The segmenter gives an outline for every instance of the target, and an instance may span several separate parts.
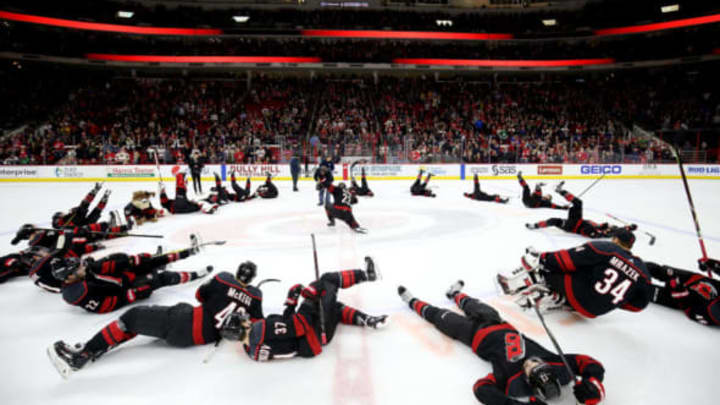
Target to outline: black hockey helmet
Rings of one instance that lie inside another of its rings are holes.
[[[526,359],[524,364],[526,380],[532,389],[535,395],[544,401],[551,400],[560,396],[561,390],[561,386],[557,376],[550,365],[538,357],[531,357]]]
[[[24,224],[17,232],[15,236],[12,240],[11,243],[12,245],[16,245],[19,241],[29,239],[32,234],[35,230],[35,227],[31,224]]]
[[[79,267],[80,263],[80,259],[76,258],[55,258],[50,261],[51,272],[52,276],[58,280],[63,281],[67,279],[67,277],[74,273]]]
[[[241,263],[238,268],[236,272],[236,279],[242,283],[247,285],[251,283],[253,279],[257,276],[257,268],[256,264],[250,261],[246,261]]]
[[[337,185],[338,188],[342,190],[346,189],[346,184],[343,182],[339,182]]]
[[[239,307],[237,311],[230,313],[224,320],[220,330],[220,335],[225,339],[231,341],[241,341],[245,339],[250,328],[250,317],[243,307]]]
[[[65,222],[64,220],[65,214],[66,213],[60,212],[56,212],[52,217],[52,226],[55,228],[59,228],[63,226]]]

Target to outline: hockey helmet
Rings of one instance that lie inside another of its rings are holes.
[[[533,356],[525,360],[524,367],[526,380],[532,389],[535,395],[544,401],[551,400],[560,396],[561,388],[558,378],[551,366],[538,357]]]
[[[250,261],[246,261],[241,263],[238,268],[236,272],[236,279],[245,285],[250,284],[257,274],[257,268],[256,264]]]
[[[55,258],[50,261],[51,272],[52,276],[56,279],[62,281],[66,280],[68,276],[74,273],[79,267],[81,261],[77,258]]]
[[[54,228],[58,228],[62,227],[65,223],[64,219],[65,215],[65,213],[61,212],[56,212],[52,217],[52,225]]]
[[[19,241],[29,239],[32,234],[35,230],[35,227],[31,224],[24,224],[17,232],[15,236],[12,240],[11,243],[12,245],[16,245]]]

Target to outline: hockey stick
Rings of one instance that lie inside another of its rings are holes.
[[[114,232],[90,231],[85,231],[92,234],[99,234],[111,236],[121,236],[134,237],[157,238],[164,238],[164,235],[137,234]],[[50,231],[63,231],[63,229],[43,228],[34,228],[35,230]]]
[[[551,332],[547,326],[543,315],[541,313],[537,301],[528,297],[528,304],[532,305],[546,333],[550,339],[563,363],[571,379],[570,382],[577,382],[579,378],[573,371],[569,364],[565,355],[554,336]],[[580,404],[580,402],[576,400],[576,404]]]
[[[322,304],[321,297],[318,297],[318,305],[320,322],[321,336],[321,340],[323,345],[327,344],[327,340],[325,328],[325,319],[324,312]],[[319,281],[319,270],[315,238],[314,234],[311,234],[313,249],[314,260],[315,268],[316,281]]]
[[[157,147],[154,148],[155,151],[154,158],[156,165],[156,166],[158,173],[159,182],[164,185],[162,178],[162,174],[160,168],[158,156],[159,155],[159,151]]]
[[[280,281],[282,280],[273,278],[269,278],[267,279],[262,280],[257,284],[257,288],[260,288],[264,283],[273,282],[282,282]]]
[[[208,364],[212,358],[213,358],[219,347],[221,343],[224,339],[220,338],[214,343],[214,344],[207,352],[204,358],[203,359],[203,364]]]
[[[611,214],[607,213],[605,213],[606,216],[625,225],[630,225],[629,223]],[[650,237],[649,245],[654,245],[656,238],[655,236],[646,231],[641,231],[645,234]]]
[[[601,176],[598,178],[589,186],[583,191],[579,194],[576,196],[579,198],[581,197],[588,191],[597,183],[605,177],[606,173],[603,173],[602,176]]]
[[[708,258],[707,252],[703,238],[699,222],[685,172],[680,154],[677,148],[673,145],[652,134],[650,136],[657,141],[669,148],[672,152],[677,162],[683,183],[684,188],[688,202],[702,254],[702,258],[698,259],[698,264],[701,270],[707,271],[710,278],[713,278],[712,273],[713,272],[720,274],[720,261]]]

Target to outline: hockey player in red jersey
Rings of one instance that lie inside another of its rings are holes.
[[[528,306],[526,297],[535,298],[543,309],[569,308],[586,317],[593,318],[604,314],[616,308],[637,312],[647,307],[652,296],[651,278],[644,262],[639,257],[632,255],[631,251],[635,238],[631,231],[621,230],[616,232],[611,242],[599,241],[590,242],[572,249],[540,253],[529,247],[522,260],[523,268],[516,270],[514,277],[498,276],[498,280],[506,294],[514,295],[522,306]]]
[[[720,326],[720,281],[712,279],[706,276],[693,272],[651,262],[646,262],[647,267],[653,279],[663,283],[663,286],[653,285],[652,303],[683,311],[689,319],[704,325]]]
[[[91,361],[95,361],[107,351],[139,335],[149,336],[164,340],[169,346],[184,347],[214,343],[220,340],[220,331],[231,314],[237,312],[245,314],[251,319],[262,319],[262,294],[259,288],[249,285],[257,274],[257,266],[249,260],[240,264],[234,276],[228,272],[221,272],[198,288],[195,296],[201,305],[193,306],[187,303],[181,303],[171,306],[154,306],[142,305],[131,308],[96,334],[87,342],[70,345],[62,341],[57,341],[46,350],[51,361],[63,378],[67,378],[72,372],[80,370]]]
[[[477,400],[486,405],[540,405],[561,395],[561,386],[572,384],[575,397],[579,404],[592,405],[600,403],[605,398],[605,390],[603,385],[604,369],[601,363],[591,357],[580,354],[565,354],[568,365],[578,378],[573,381],[562,361],[561,357],[525,336],[501,318],[497,311],[488,305],[461,292],[464,282],[458,281],[447,291],[446,296],[454,301],[464,314],[433,306],[415,297],[403,286],[398,286],[398,293],[402,299],[413,311],[432,324],[442,333],[465,344],[480,358],[492,363],[492,372],[474,384],[473,391]],[[518,398],[529,398],[527,402]]]
[[[564,220],[560,218],[553,218],[533,224],[526,224],[527,229],[535,229],[553,226],[557,227],[569,233],[574,233],[591,238],[602,238],[612,236],[613,232],[620,228],[604,223],[599,224],[595,222],[583,219],[583,204],[581,200],[562,188],[563,181],[556,188],[556,192],[566,198],[572,205],[568,213],[568,218]],[[631,231],[637,229],[637,225],[633,224],[625,228]]]
[[[323,274],[319,280],[313,282],[307,287],[297,284],[290,288],[285,304],[286,308],[283,314],[270,315],[258,321],[251,323],[236,313],[231,316],[223,335],[227,339],[242,342],[249,357],[257,361],[266,361],[283,358],[298,357],[310,358],[321,354],[323,346],[321,320],[324,320],[324,330],[328,345],[332,340],[339,323],[377,329],[386,325],[388,316],[370,316],[337,300],[338,289],[349,288],[359,283],[377,280],[377,274],[374,263],[370,257],[365,257],[366,270],[357,269]],[[305,298],[299,309],[295,310],[300,294]],[[320,315],[318,304],[322,309],[324,315]]]
[[[411,187],[411,195],[416,196],[437,197],[431,190],[427,189],[427,185],[433,175],[432,173],[428,173],[425,181],[422,183],[422,176],[424,172],[421,168],[415,181]]]
[[[476,173],[474,176],[474,189],[472,193],[463,193],[464,196],[471,199],[481,201],[489,201],[496,202],[504,204],[508,202],[509,198],[503,198],[497,194],[493,195],[488,194],[481,191],[478,176]]]
[[[327,216],[329,221],[327,226],[335,226],[335,218],[339,219],[344,222],[354,231],[360,233],[366,233],[368,230],[360,226],[355,219],[352,210],[352,199],[353,195],[348,191],[346,185],[342,182],[337,185],[338,186],[330,184],[327,188],[327,192],[333,195],[333,204],[325,207]]]
[[[547,208],[567,210],[571,207],[564,205],[557,205],[551,202],[552,195],[542,195],[542,187],[545,183],[537,183],[532,194],[527,183],[522,176],[521,170],[517,175],[518,180],[523,189],[522,201],[526,208]]]
[[[185,173],[179,171],[176,175],[176,198],[173,200],[168,198],[164,186],[161,182],[160,200],[163,207],[173,214],[177,214],[190,213],[200,211],[204,213],[211,214],[217,210],[219,204],[211,203],[195,202],[187,198],[187,187],[185,177]]]
[[[52,216],[52,224],[54,228],[71,227],[93,224],[98,221],[108,201],[111,190],[106,190],[99,202],[88,216],[88,210],[97,193],[102,187],[102,183],[96,183],[92,190],[86,196],[77,207],[72,208],[69,213],[57,212]]]

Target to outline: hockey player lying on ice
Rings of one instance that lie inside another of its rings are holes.
[[[505,293],[514,296],[519,304],[524,307],[530,307],[527,298],[535,299],[543,310],[563,308],[569,308],[588,318],[593,318],[606,313],[616,308],[637,312],[643,309],[649,304],[652,294],[650,275],[642,259],[632,255],[631,251],[635,238],[631,232],[624,229],[616,232],[611,242],[605,241],[590,242],[572,249],[540,253],[529,247],[522,261],[523,267],[517,269],[510,278],[498,274],[498,280]]]
[[[604,398],[605,392],[603,385],[604,369],[601,363],[589,356],[578,354],[566,354],[568,365],[579,378],[573,382],[560,357],[549,351],[533,340],[526,337],[501,318],[497,311],[488,305],[461,292],[464,283],[459,281],[450,287],[446,294],[463,311],[464,315],[445,309],[435,307],[414,297],[405,287],[399,286],[398,292],[403,301],[414,311],[448,337],[458,340],[470,348],[480,358],[492,363],[493,372],[476,382],[473,387],[474,394],[481,403],[488,405],[522,405],[529,404],[542,405],[548,400],[553,400],[561,395],[561,386],[573,383],[574,395],[579,403],[587,405],[599,404]],[[527,402],[517,398],[528,398]]]
[[[521,170],[517,175],[518,180],[523,189],[522,201],[526,208],[547,208],[567,210],[570,207],[566,205],[563,206],[557,205],[551,202],[552,198],[551,194],[545,195],[542,194],[542,186],[546,185],[543,183],[537,183],[533,192],[531,193],[528,185],[522,176]]]

